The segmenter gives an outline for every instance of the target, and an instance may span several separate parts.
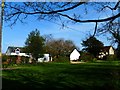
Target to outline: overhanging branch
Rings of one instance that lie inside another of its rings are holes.
[[[113,8],[109,6],[102,6],[104,7],[100,10],[106,9],[104,8],[109,8],[111,10],[117,10],[118,6],[119,7],[120,2],[119,0]]]
[[[32,12],[28,12],[24,11],[19,8],[17,8],[12,6],[10,7],[16,10],[20,13],[27,14],[32,14],[30,15],[35,14],[53,14],[61,12],[68,11],[77,7],[87,2],[80,2],[75,5],[68,8],[63,9],[59,10],[55,10],[46,12],[40,11],[36,9],[36,11]],[[17,13],[17,12],[16,11],[16,13]]]
[[[97,31],[97,27],[98,23],[96,21],[94,32],[93,37],[94,37]]]
[[[107,21],[114,20],[119,17],[120,17],[120,13],[118,13],[118,14],[107,18],[95,20],[81,20],[75,19],[69,16],[69,15],[58,13],[60,15],[69,19],[73,21],[82,23],[95,22],[103,22]]]

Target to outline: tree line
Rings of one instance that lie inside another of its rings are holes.
[[[94,32],[92,36],[94,36],[97,34],[101,35],[102,34],[110,34],[111,36],[110,38],[112,42],[117,44],[117,56],[120,60],[120,26],[120,2],[119,0],[115,2],[89,2],[89,0],[87,0],[83,2],[82,1],[78,2],[30,2],[12,3],[5,3],[4,13],[5,11],[4,17],[4,21],[9,22],[10,25],[12,26],[18,22],[19,20],[22,24],[23,23],[25,19],[32,15],[33,16],[39,20],[46,20],[53,21],[62,22],[61,26],[65,26],[68,21],[70,21],[76,23],[90,23],[90,22],[94,23],[95,27]],[[88,9],[91,8],[97,12],[98,15],[99,13],[98,17],[94,18],[95,17],[84,18],[85,15],[90,15],[91,10]],[[109,12],[108,15],[104,16],[100,18],[99,16],[101,13],[104,14],[107,12]],[[79,9],[74,12],[70,13],[67,12],[74,10],[77,9]],[[75,12],[79,10],[83,10],[83,12]],[[92,50],[87,50],[90,51]],[[60,50],[59,51],[60,53]]]
[[[42,36],[40,35],[40,31],[36,29],[36,30],[33,31],[29,33],[27,38],[25,42],[24,51],[24,52],[28,53],[32,53],[31,54],[34,59],[35,60],[36,60],[40,57],[42,57],[42,55],[46,53],[50,54],[53,58],[59,58],[60,56],[64,57],[68,57],[70,53],[71,53],[74,48],[78,48],[77,47],[73,42],[74,41],[69,40],[59,39],[54,39],[52,35],[46,35]]]
[[[40,31],[36,29],[36,30],[33,31],[29,33],[27,38],[25,42],[24,51],[27,53],[31,53],[32,57],[33,55],[34,60],[36,60],[41,57],[42,57],[42,55],[46,53],[50,54],[53,58],[53,60],[59,59],[60,57],[65,58],[65,57],[69,58],[71,52],[76,48],[79,50],[79,49],[72,40],[66,40],[59,38],[61,39],[57,39],[53,38],[54,37],[50,34],[51,35],[46,35],[42,36],[40,35]],[[99,41],[96,37],[91,36],[90,35],[87,39],[83,40],[81,44],[82,44],[83,48],[81,52],[84,53],[89,53],[91,55],[95,58],[99,58],[98,57],[100,51],[104,46],[103,42]],[[84,55],[83,57],[86,57],[85,54]]]

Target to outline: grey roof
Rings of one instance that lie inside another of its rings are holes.
[[[19,48],[21,53],[22,51],[23,53],[23,47],[19,47],[9,46],[7,49],[6,53],[7,53],[9,49],[9,52],[15,52],[16,49]]]

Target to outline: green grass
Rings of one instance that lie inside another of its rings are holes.
[[[30,65],[23,65],[13,66],[10,68],[15,68],[17,69],[9,70],[3,70],[3,81],[2,86],[3,84],[3,90],[7,90],[11,88],[14,90],[14,89],[18,89],[22,90],[24,88],[29,88],[34,90],[38,89],[42,89],[42,90],[47,88],[60,89],[67,89],[78,88],[81,90],[120,90],[120,63],[118,62],[97,62],[95,63],[84,63],[78,64],[60,63],[45,63]]]

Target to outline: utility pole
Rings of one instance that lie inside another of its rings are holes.
[[[4,0],[2,0],[1,4],[0,8],[1,7],[0,22],[0,89],[2,90],[2,69],[1,71],[2,67],[2,31],[3,21],[4,9]]]
[[[2,63],[2,30],[3,22],[4,10],[4,0],[2,0],[1,5],[1,10],[0,23],[0,63]]]

